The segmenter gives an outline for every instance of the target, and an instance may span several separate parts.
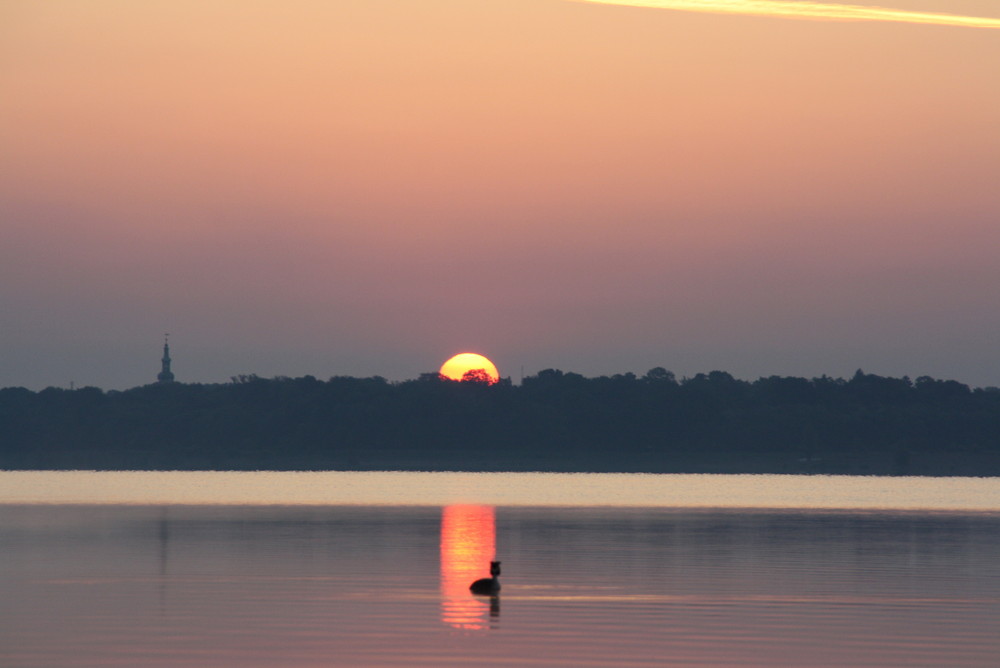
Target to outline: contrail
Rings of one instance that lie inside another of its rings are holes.
[[[581,2],[698,12],[822,20],[865,21],[878,21],[995,29],[1000,28],[1000,19],[941,13],[912,11],[908,10],[822,2],[778,0],[575,0]]]

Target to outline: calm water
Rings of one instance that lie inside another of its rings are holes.
[[[949,480],[757,476],[567,476],[391,474],[0,474],[0,666],[70,666],[995,666],[1000,655],[1000,480]],[[502,593],[495,599],[472,597],[466,586],[483,575],[493,554],[503,562]],[[803,508],[788,502],[799,493]]]

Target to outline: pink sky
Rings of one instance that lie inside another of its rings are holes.
[[[485,354],[513,379],[551,367],[593,375],[667,367],[682,376],[721,368],[740,377],[869,373],[952,378],[975,385],[1000,385],[1000,193],[1000,31],[876,22],[806,21],[615,6],[555,0],[113,1],[84,2],[5,2],[0,13],[0,386],[92,385],[120,389],[154,381],[164,332],[170,332],[178,381],[221,382],[236,374],[415,377],[465,349]],[[995,0],[886,0],[868,5],[1000,18]]]

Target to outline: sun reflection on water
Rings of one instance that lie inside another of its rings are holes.
[[[476,579],[488,576],[490,563],[495,557],[495,510],[494,506],[470,505],[449,505],[442,509],[440,550],[441,558],[442,622],[459,629],[479,630],[488,628],[488,618],[497,616],[499,611],[496,596],[488,600],[474,597],[469,590],[470,584]]]

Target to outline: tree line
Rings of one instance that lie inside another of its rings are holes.
[[[457,383],[432,373],[399,383],[380,378],[333,377],[329,379],[239,376],[224,384],[153,384],[124,391],[0,388],[0,469],[287,470],[396,470],[742,472],[920,475],[1000,475],[1000,389],[973,389],[956,381],[883,377],[858,371],[851,379],[771,377],[746,382],[720,370],[681,379],[659,366],[640,376],[630,373],[593,378],[549,368],[514,385],[507,378],[491,385],[484,376]]]

